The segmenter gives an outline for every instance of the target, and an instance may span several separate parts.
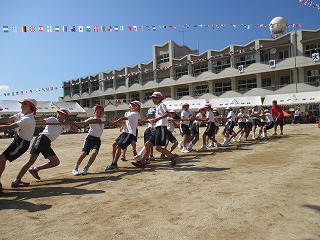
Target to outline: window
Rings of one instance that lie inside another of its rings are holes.
[[[212,63],[212,72],[217,74],[224,70],[224,69],[229,67],[231,66],[230,63],[230,59],[223,59],[225,60],[221,60],[213,62]]]
[[[64,89],[64,96],[70,96],[71,93],[70,86],[65,86]]]
[[[237,88],[239,92],[245,92],[249,90],[257,87],[257,83],[255,78],[251,79],[247,79],[241,80],[238,81],[238,88]]]
[[[310,57],[312,57],[312,54],[315,53],[320,52],[320,42],[315,42],[317,43],[306,44],[305,49],[305,56]]]
[[[209,93],[209,86],[207,85],[197,85],[199,86],[195,86],[194,89],[194,95],[196,96],[200,96],[206,93]]]
[[[116,88],[117,88],[121,86],[125,86],[125,78],[119,78],[117,79],[116,80]]]
[[[262,88],[263,88],[267,87],[272,86],[272,79],[270,78],[266,78],[262,79]]]
[[[151,95],[154,93],[152,92],[146,92],[144,95],[144,99],[147,100],[149,100]]]
[[[313,86],[314,86],[318,87],[320,84],[320,69],[315,69],[307,71],[306,82],[307,83]]]
[[[260,62],[261,60],[261,63],[269,63],[270,57],[270,53],[261,53],[260,58],[261,58]]]
[[[107,90],[109,88],[113,88],[113,80],[112,79],[110,80],[106,80],[104,83],[104,90]]]
[[[132,93],[134,94],[130,94],[130,101],[132,101],[136,100],[140,101],[140,98],[139,93]]]
[[[220,95],[225,92],[230,91],[232,89],[231,86],[231,81],[227,82],[217,83],[215,83],[215,91],[216,95]]]
[[[182,97],[188,95],[189,95],[189,88],[187,87],[183,88],[177,88],[177,97],[181,98]]]
[[[98,90],[99,90],[100,84],[100,82],[96,80],[92,82],[91,85],[92,92]]]
[[[157,56],[157,64],[166,63],[164,62],[169,62],[169,54],[165,54]]]
[[[83,99],[82,101],[82,105],[80,106],[85,107],[90,107],[90,100],[88,99]]]
[[[239,65],[244,65],[246,67],[250,65],[251,64],[256,62],[255,60],[255,56],[253,53],[252,55],[248,55],[240,57],[237,57],[235,58],[236,62],[236,67],[238,68]]]
[[[290,78],[290,76],[281,76],[280,79],[280,86],[284,86],[290,84],[291,83]]]
[[[199,75],[203,72],[208,71],[208,65],[206,62],[205,64],[201,64],[195,65],[193,67],[193,76],[195,76]]]
[[[128,84],[129,84],[129,87],[136,83],[140,84],[139,83],[139,75],[134,75],[136,76],[130,76]]]
[[[144,84],[150,81],[154,81],[154,78],[153,73],[146,73],[148,74],[143,74],[142,77],[142,84]]]
[[[88,93],[89,91],[89,82],[84,82],[82,85],[82,93]]]
[[[73,85],[73,94],[79,94],[80,92],[79,84],[75,84],[77,85]]]
[[[184,75],[188,75],[188,67],[183,67],[185,68],[179,68],[175,70],[175,79],[177,79],[183,76]]]
[[[98,105],[100,105],[100,102],[99,98],[93,98],[92,101],[93,106]]]
[[[284,59],[289,58],[289,50],[287,49],[285,50],[283,50],[279,52],[279,59]]]

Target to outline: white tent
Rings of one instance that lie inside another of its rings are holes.
[[[66,108],[70,113],[71,114],[81,114],[85,113],[85,110],[76,102],[52,102],[54,106],[55,105],[58,109],[61,108]]]
[[[183,100],[166,100],[162,101],[166,104],[168,110],[174,109],[176,110],[180,110],[182,105],[182,104],[187,103],[189,104],[189,109],[192,110],[196,110],[201,107],[202,107],[206,104],[206,100],[204,99],[187,99]]]
[[[288,105],[311,104],[320,103],[320,91],[315,91],[317,92],[310,92],[294,93],[282,94],[270,95],[266,95],[263,104],[267,106],[272,105],[272,100],[276,100],[278,105]]]
[[[215,98],[210,100],[209,103],[215,108],[235,107],[245,106],[244,107],[262,106],[261,97],[259,96],[248,96],[246,97],[242,97],[222,98]]]
[[[9,115],[15,114],[21,111],[21,105],[18,101],[10,100],[0,100],[0,115],[3,114],[11,114]]]

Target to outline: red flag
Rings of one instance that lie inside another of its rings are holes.
[[[131,32],[132,30],[132,26],[128,26],[128,28]]]
[[[98,28],[99,30],[98,26],[94,26],[94,32],[98,32]]]

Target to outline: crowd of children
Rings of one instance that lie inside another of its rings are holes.
[[[68,122],[69,113],[67,109],[62,108],[57,111],[56,117],[50,117],[40,121],[36,121],[34,116],[37,108],[37,100],[30,98],[26,98],[21,101],[21,112],[10,117],[0,119],[0,130],[18,129],[17,134],[13,141],[0,156],[0,179],[5,167],[7,160],[11,162],[18,158],[28,150],[36,125],[45,125],[44,130],[34,140],[30,153],[30,159],[21,169],[12,183],[11,187],[20,187],[29,186],[28,182],[23,182],[22,178],[28,170],[35,179],[40,180],[39,171],[58,166],[60,162],[50,144],[62,133],[68,131],[77,131],[77,126],[82,124],[89,125],[88,135],[84,141],[81,153],[72,171],[75,176],[86,174],[98,155],[101,144],[101,138],[105,124],[112,125],[122,125],[121,133],[112,145],[112,162],[104,168],[108,171],[118,169],[118,160],[126,161],[125,153],[128,147],[132,145],[135,161],[131,162],[135,167],[143,169],[154,160],[154,150],[160,153],[161,159],[169,159],[171,167],[175,167],[179,159],[179,155],[172,153],[178,146],[182,154],[194,151],[194,147],[200,138],[200,126],[207,126],[202,134],[202,147],[197,151],[207,151],[210,145],[218,148],[222,146],[226,147],[230,145],[232,141],[238,141],[247,140],[252,131],[252,139],[257,140],[268,137],[267,130],[274,129],[273,135],[277,135],[277,126],[280,125],[280,134],[283,134],[284,119],[282,109],[274,100],[271,111],[264,109],[258,110],[257,106],[247,109],[240,107],[238,113],[230,107],[223,109],[227,114],[221,116],[217,109],[208,104],[199,108],[195,116],[189,109],[189,104],[183,103],[180,116],[175,109],[168,110],[163,101],[164,97],[161,92],[154,92],[151,96],[155,107],[148,110],[145,117],[141,119],[140,112],[141,104],[138,100],[130,102],[130,109],[124,116],[112,122],[106,122],[103,106],[95,106],[93,116],[81,122]],[[144,133],[144,145],[137,154],[136,147],[138,128],[142,124],[147,124]],[[40,153],[49,161],[38,167],[32,167]],[[220,144],[215,137],[219,130],[219,125],[223,125],[222,134],[224,141]],[[85,157],[90,154],[88,162],[79,173],[79,167]],[[181,135],[181,141],[177,140],[175,132]],[[0,180],[0,193],[3,187]]]

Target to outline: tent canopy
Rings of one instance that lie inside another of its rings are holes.
[[[246,97],[242,97],[222,98],[215,98],[210,100],[209,103],[215,108],[235,107],[245,106],[244,107],[262,106],[261,97],[259,96],[248,96]]]
[[[320,91],[315,91],[317,92],[308,92],[296,93],[282,94],[270,95],[266,95],[263,104],[267,106],[273,105],[272,104],[272,100],[276,100],[278,105],[288,105],[311,104],[320,103]]]
[[[205,103],[206,105],[206,100],[204,99],[186,99],[184,100],[164,100],[163,102],[166,104],[167,108],[167,109],[172,110],[170,109],[180,110],[182,105],[182,104],[187,103],[189,104],[189,109],[192,110],[196,110],[200,108],[200,107],[204,107]]]

